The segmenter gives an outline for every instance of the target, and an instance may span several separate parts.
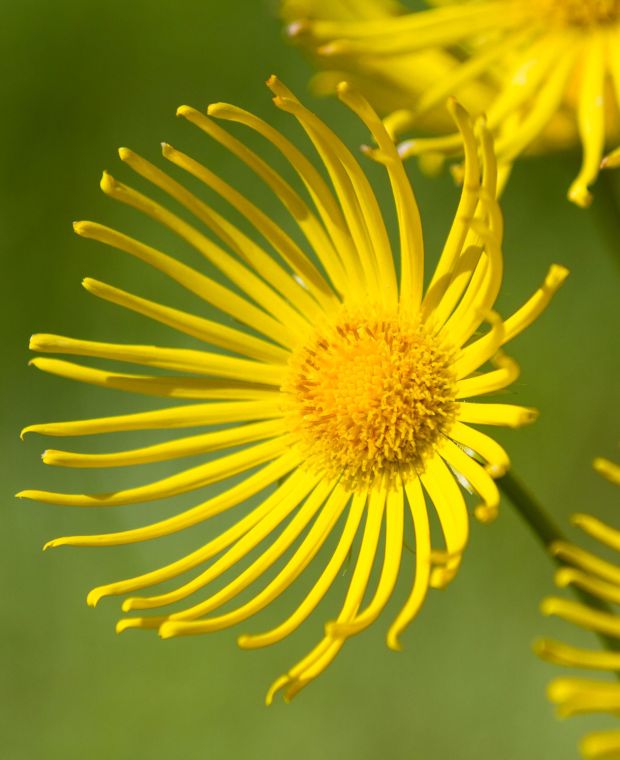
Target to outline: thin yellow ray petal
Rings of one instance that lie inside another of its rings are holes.
[[[503,79],[501,87],[487,110],[488,123],[491,129],[503,131],[508,123],[512,128],[517,128],[522,110],[533,100],[542,83],[548,80],[549,72],[566,44],[566,35],[546,33],[523,47],[521,55],[517,55],[507,77]]]
[[[177,588],[155,596],[127,598],[123,604],[123,611],[156,608],[179,601],[206,586],[236,564],[277,529],[280,524],[297,508],[297,513],[270,547],[263,552],[256,564],[266,570],[288,547],[324,502],[332,484],[328,482],[319,483],[319,476],[296,472],[289,489],[278,491],[279,496],[271,505],[268,513],[239,539],[209,567],[198,575]],[[240,578],[250,574],[244,570],[233,582],[206,599],[181,611],[170,614],[169,620],[193,620],[209,612],[219,605],[218,599],[223,598],[238,582]],[[232,593],[220,603],[233,597]]]
[[[405,603],[390,627],[387,636],[387,646],[397,652],[403,649],[398,638],[418,613],[425,599],[428,590],[431,567],[431,548],[430,529],[426,504],[419,478],[407,483],[405,488],[413,523],[415,539],[415,576],[411,591]]]
[[[615,637],[620,637],[620,618],[615,615],[598,611],[579,603],[569,600],[552,597],[544,599],[541,605],[541,612],[545,615],[556,616],[581,627],[589,630]]]
[[[543,284],[524,305],[504,321],[505,334],[504,339],[504,344],[510,341],[536,320],[549,304],[552,298],[568,276],[569,270],[561,265],[553,264],[548,271]]]
[[[48,543],[45,547],[66,545],[79,546],[106,546],[126,544],[152,539],[171,534],[205,521],[231,508],[243,503],[248,499],[284,477],[297,466],[298,461],[288,453],[270,463],[242,481],[194,508],[148,526],[115,533],[86,536],[78,536],[56,539]],[[211,541],[176,561],[138,576],[97,587],[90,592],[87,599],[88,605],[95,606],[104,596],[125,594],[169,580],[195,567],[224,549],[235,541],[267,514],[274,500],[280,497],[273,495],[263,498],[262,502],[248,514],[241,517],[228,529]],[[276,486],[274,494],[282,488],[290,489],[290,485],[281,484]]]
[[[528,101],[529,106],[525,116],[510,130],[504,129],[498,138],[496,144],[496,153],[502,161],[510,162],[523,152],[528,146],[544,129],[561,106],[566,93],[567,83],[575,65],[576,47],[573,40],[567,40],[563,34],[557,45],[556,55],[548,59],[542,84],[538,90],[532,93]],[[489,114],[489,125],[495,126],[495,114]]]
[[[255,614],[269,604],[291,585],[316,555],[341,515],[350,499],[350,494],[343,489],[336,487],[322,506],[321,512],[297,550],[277,576],[248,602],[229,612],[218,616],[198,621],[178,622],[171,628],[165,623],[167,631],[175,631],[175,635],[204,633],[230,627]],[[212,598],[213,608],[218,607],[251,583],[264,571],[262,556],[241,575]]]
[[[424,304],[424,320],[427,324],[441,326],[445,323],[457,304],[478,266],[483,250],[483,245],[466,245],[454,264],[452,270],[447,272],[437,279],[432,287],[427,289]]]
[[[107,507],[125,505],[166,498],[198,489],[254,467],[278,456],[291,444],[288,436],[282,436],[277,438],[197,466],[145,485],[113,492],[94,494],[74,494],[58,493],[36,490],[26,490],[18,493],[17,497],[40,501],[44,503],[83,507]]]
[[[534,644],[533,650],[538,656],[547,661],[565,667],[575,667],[602,670],[620,670],[620,653],[603,650],[596,651],[573,647],[558,641],[547,639],[539,639]]]
[[[287,233],[242,194],[203,165],[164,143],[162,147],[164,157],[197,178],[232,205],[242,216],[248,220],[286,263],[302,280],[314,298],[326,309],[334,302],[334,293],[330,285],[304,252]],[[218,225],[223,227],[228,235],[237,239],[236,249],[253,267],[274,284],[281,283],[282,293],[289,294],[292,290],[289,274],[283,269],[267,254],[255,245],[219,215],[214,215],[218,220]],[[217,131],[220,136],[227,134],[208,117],[193,109],[183,106],[176,112],[211,136]],[[309,316],[317,312],[317,304],[302,293],[304,300],[300,305],[310,309]],[[252,250],[244,254],[242,249],[250,243]],[[292,303],[299,301],[294,290]]]
[[[557,705],[558,714],[562,717],[592,712],[607,712],[616,713],[620,707],[620,686],[616,683],[611,683],[587,679],[569,678],[559,678],[550,683],[547,690],[548,699]]]
[[[612,528],[596,518],[586,514],[576,514],[571,517],[571,522],[578,527],[597,540],[615,550],[620,552],[620,531]]]
[[[34,357],[28,364],[38,369],[57,376],[102,387],[160,397],[188,399],[262,399],[263,403],[278,400],[280,393],[279,389],[250,382],[227,380],[214,380],[201,377],[173,376],[153,376],[122,373],[97,369],[58,359],[45,357]]]
[[[497,516],[500,498],[498,489],[493,479],[486,470],[456,444],[450,440],[445,439],[439,449],[439,453],[453,469],[466,479],[473,489],[480,497],[483,503],[475,507],[474,512],[476,518],[482,522],[489,522]]]
[[[579,746],[581,753],[586,760],[617,760],[620,755],[620,730],[612,730],[592,732],[586,735],[581,741]]]
[[[574,545],[567,542],[555,542],[551,548],[553,556],[569,564],[581,569],[613,584],[620,585],[620,567]]]
[[[593,32],[588,38],[583,54],[583,69],[577,113],[577,119],[583,150],[583,157],[581,169],[569,189],[568,198],[584,208],[592,202],[592,196],[588,188],[597,178],[605,146],[605,93],[607,73],[606,69],[605,38],[601,33]]]
[[[269,337],[280,345],[290,348],[296,344],[296,338],[285,331],[280,323],[242,297],[192,268],[159,251],[115,230],[93,222],[83,221],[74,223],[74,231],[80,236],[93,239],[134,256],[162,272],[191,292],[243,323]]]
[[[458,380],[456,391],[456,399],[462,399],[491,393],[501,390],[516,381],[520,373],[520,369],[515,360],[499,351],[492,359],[493,365],[498,367],[498,369]]]
[[[309,482],[315,484],[319,477],[309,478],[307,473],[298,469],[254,510],[196,552],[180,561],[191,560],[193,567],[197,564],[196,560],[199,556],[202,561],[211,558],[235,542],[242,542],[247,534],[252,531],[256,534],[256,525],[260,531],[261,522],[273,520],[274,513],[280,514],[285,505],[294,502],[292,509],[299,503],[296,494],[301,494],[301,499],[312,486],[307,487]],[[171,619],[172,615],[124,618],[117,623],[117,632],[122,632],[130,628],[157,629]],[[148,599],[138,598],[126,599],[122,606],[124,611],[148,606]],[[217,564],[225,558],[220,558]],[[228,553],[229,558],[233,555]]]
[[[620,466],[607,459],[598,457],[593,462],[593,468],[611,482],[617,485],[620,485]]]
[[[402,487],[390,491],[387,497],[384,560],[378,585],[374,596],[366,608],[354,617],[350,622],[327,624],[326,633],[335,637],[352,635],[358,633],[368,627],[377,619],[387,603],[395,587],[400,566],[403,544],[404,518],[404,495]]]
[[[193,109],[183,106],[176,112],[201,128],[212,138],[222,145],[242,161],[266,183],[292,216],[322,263],[333,285],[341,294],[346,292],[346,279],[340,263],[340,258],[321,223],[300,195],[264,160],[242,142],[231,135],[212,121]],[[221,107],[226,105],[217,103],[208,106],[208,114],[221,119]]]
[[[538,417],[538,411],[532,408],[508,404],[493,404],[469,402],[458,402],[458,408],[457,419],[462,422],[469,423],[504,426],[516,428],[533,422]]]
[[[597,597],[616,604],[620,604],[620,587],[614,584],[601,580],[590,574],[574,568],[566,567],[561,567],[555,574],[555,583],[560,587],[564,587],[572,585],[582,589]]]
[[[436,588],[443,588],[453,579],[457,572],[468,540],[469,524],[466,506],[462,493],[449,469],[438,455],[427,460],[425,472],[419,477],[438,516],[446,547],[445,551],[436,551],[431,554],[431,560],[437,566],[431,571],[430,586]]]
[[[215,234],[222,241],[287,300],[290,305],[308,319],[319,312],[319,305],[295,279],[289,271],[284,269],[266,252],[250,238],[204,202],[199,199],[152,164],[126,149],[121,149],[121,157],[137,172],[154,183],[181,203]],[[162,153],[165,158],[204,182],[227,200],[251,222],[256,225],[256,220],[266,220],[269,231],[274,230],[268,239],[274,239],[277,248],[279,239],[293,251],[293,257],[298,256],[301,260],[300,274],[304,275],[305,270],[303,266],[304,254],[283,232],[256,207],[248,201],[237,191],[199,163],[165,143],[162,143]],[[317,272],[315,279],[320,279],[323,288],[317,295],[323,295],[324,305],[329,303],[331,292]],[[186,115],[184,111],[194,111],[186,107],[177,110],[177,115]],[[312,286],[316,282],[308,279],[308,285]],[[293,316],[299,323],[299,314]],[[227,270],[235,271],[228,265]],[[316,270],[311,269],[310,274]]]
[[[349,622],[354,618],[362,602],[375,558],[385,507],[386,493],[378,489],[370,493],[365,527],[356,563],[342,609],[336,619],[337,623]],[[344,643],[347,637],[326,635],[312,651],[286,673],[286,682],[281,685],[287,687],[286,698],[290,699],[302,688],[321,673],[332,661]],[[271,698],[275,692],[270,691]]]
[[[146,196],[119,182],[105,172],[100,184],[103,191],[112,198],[132,207],[166,227],[193,247],[222,272],[233,283],[282,324],[282,328],[290,323],[298,329],[305,329],[305,323],[302,317],[268,285],[244,265],[237,261],[213,241],[205,236],[194,227]]]
[[[166,408],[152,411],[75,421],[42,423],[28,426],[21,431],[22,438],[26,433],[33,432],[45,435],[64,437],[136,430],[181,428],[266,419],[281,416],[282,400],[275,394],[273,400],[265,399],[254,401],[242,401],[194,404]]]
[[[387,305],[395,303],[397,293],[390,246],[380,210],[370,184],[355,158],[334,133],[296,99],[276,78],[272,77],[267,83],[276,96],[273,102],[281,109],[292,114],[304,129],[315,146],[332,180],[364,270],[367,289],[372,282],[374,290],[379,282],[380,300]]]
[[[453,366],[457,380],[462,380],[488,361],[495,355],[504,341],[504,325],[498,314],[494,312],[489,312],[484,316],[492,328],[482,337],[462,348]]]
[[[491,312],[491,308],[500,289],[503,269],[503,258],[501,250],[501,242],[496,232],[482,223],[477,218],[471,221],[471,232],[477,244],[482,240],[484,246],[483,253],[462,297],[460,302],[441,329],[440,334],[456,346],[461,346],[467,342]],[[489,210],[487,204],[483,210]]]
[[[42,459],[45,464],[68,467],[91,468],[126,466],[163,461],[215,451],[282,435],[288,430],[288,422],[283,419],[275,419],[231,428],[173,440],[158,444],[119,452],[99,454],[86,454],[48,449],[44,452]]]
[[[443,281],[446,289],[457,260],[462,252],[465,241],[478,201],[480,185],[480,165],[478,157],[478,147],[473,130],[470,115],[452,98],[448,105],[451,115],[457,125],[465,154],[465,174],[461,195],[452,225],[430,283],[423,304],[423,318],[427,319],[430,314],[439,303],[445,292],[440,286]]]
[[[429,86],[419,98],[415,105],[415,113],[418,118],[427,111],[443,103],[463,85],[492,69],[494,62],[511,54],[515,51],[525,42],[529,41],[532,33],[530,28],[518,29],[513,33],[501,35],[498,41],[494,43],[490,41],[478,50],[472,51],[468,58],[462,61],[449,72],[440,76],[435,84]]]
[[[359,40],[352,38],[337,39],[319,47],[318,52],[323,56],[353,56],[366,55],[391,57],[399,54],[410,53],[427,48],[451,46],[469,38],[491,32],[496,32],[498,28],[508,28],[523,21],[518,14],[506,12],[506,3],[489,3],[479,4],[475,3],[457,7],[460,13],[442,17],[443,8],[409,14],[398,18],[401,22],[396,30],[385,26],[385,22],[377,26],[374,34]]]
[[[83,287],[92,294],[107,301],[131,310],[206,342],[263,362],[285,364],[290,354],[285,349],[236,329],[145,299],[91,278],[85,278],[82,283]]]
[[[266,122],[252,114],[236,106],[225,103],[217,103],[209,105],[208,114],[216,118],[229,120],[242,124],[258,133],[271,143],[289,162],[304,184],[332,242],[334,252],[338,257],[345,271],[347,282],[346,292],[350,296],[351,289],[359,298],[362,285],[362,275],[357,255],[344,218],[331,190],[316,169],[294,145]],[[328,272],[329,267],[324,263]]]
[[[31,337],[29,347],[33,351],[84,356],[141,364],[170,370],[230,378],[238,380],[248,379],[277,387],[281,386],[286,373],[285,365],[278,365],[232,357],[199,350],[168,348],[158,346],[117,344],[74,339],[65,336],[38,334]]]
[[[401,271],[399,306],[410,313],[416,313],[422,298],[424,253],[421,219],[414,193],[403,166],[402,161],[384,125],[366,100],[345,82],[339,85],[337,90],[339,98],[353,110],[369,129],[382,154],[381,162],[386,168],[390,181],[396,209],[399,230]]]
[[[467,5],[451,5],[435,9],[407,14],[391,15],[381,8],[381,13],[374,13],[366,19],[363,15],[364,6],[356,7],[353,18],[344,20],[322,19],[295,22],[288,27],[288,34],[297,34],[309,30],[314,38],[325,41],[337,38],[353,37],[361,40],[378,36],[391,36],[395,34],[414,35],[422,30],[442,26],[449,22],[468,24],[473,17],[500,12],[505,13],[505,3],[496,2],[485,2],[484,7]]]
[[[244,635],[239,637],[238,645],[243,648],[256,648],[271,645],[283,639],[296,629],[313,611],[332,585],[350,550],[358,529],[366,503],[366,494],[356,493],[353,497],[352,502],[344,528],[338,543],[321,575],[310,591],[292,615],[275,628],[262,634]]]
[[[485,468],[490,475],[495,478],[500,477],[506,473],[510,465],[510,461],[508,456],[504,449],[491,437],[467,425],[457,422],[452,427],[449,432],[449,437],[464,446],[474,451],[486,461]]]

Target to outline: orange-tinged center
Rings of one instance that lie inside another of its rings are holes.
[[[338,478],[350,490],[364,489],[382,480],[387,483],[406,478],[414,472],[423,470],[424,462],[442,435],[446,434],[454,421],[455,409],[455,383],[449,352],[419,326],[396,317],[366,316],[346,312],[332,325],[320,330],[291,358],[289,378],[283,388],[289,399],[292,425],[308,463]]]

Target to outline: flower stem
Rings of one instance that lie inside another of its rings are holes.
[[[561,530],[514,473],[510,471],[496,481],[501,491],[510,501],[520,516],[524,519],[544,548],[548,555],[561,565],[550,550],[554,542],[567,541]],[[579,599],[588,606],[604,613],[614,615],[612,608],[605,602],[576,586],[571,586],[572,590]],[[620,640],[602,633],[595,632],[607,650],[620,651]]]
[[[607,245],[617,264],[620,265],[620,204],[619,189],[611,171],[601,171],[592,208],[598,220]]]

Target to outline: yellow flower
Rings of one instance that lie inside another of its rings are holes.
[[[495,134],[498,159],[507,168],[525,150],[545,151],[563,148],[581,140],[583,155],[581,170],[569,189],[569,199],[584,207],[592,200],[588,187],[596,180],[607,140],[617,139],[620,128],[620,2],[616,0],[449,0],[430,10],[408,13],[376,0],[372,19],[351,13],[346,17],[326,13],[314,0],[283,0],[283,15],[290,20],[296,10],[299,15],[289,26],[289,34],[314,50],[322,66],[340,72],[351,72],[366,84],[366,92],[372,100],[374,90],[385,88],[391,97],[375,104],[388,115],[385,123],[392,134],[431,125],[437,108],[448,95],[455,95],[473,112],[487,111],[489,127]],[[439,157],[460,152],[460,136],[453,134],[437,138],[405,140],[399,147],[402,156],[430,154],[426,164],[436,164]],[[614,167],[620,160],[617,150],[605,162]]]
[[[541,608],[544,614],[558,616],[581,627],[617,641],[612,651],[580,649],[554,640],[542,639],[535,643],[535,650],[542,658],[559,665],[609,672],[614,677],[613,681],[564,677],[553,680],[548,689],[548,697],[557,707],[558,714],[563,717],[585,713],[607,712],[616,715],[620,710],[620,685],[616,678],[620,665],[620,616],[596,605],[598,599],[605,603],[620,604],[620,566],[599,557],[568,542],[559,542],[551,548],[556,557],[567,564],[556,571],[555,580],[559,587],[573,586],[579,591],[590,595],[587,604],[555,597],[544,599]],[[589,760],[620,758],[620,728],[590,733],[581,741],[581,753]],[[583,514],[573,516],[572,522],[607,547],[620,552],[620,531],[613,529],[594,517]],[[620,486],[620,467],[604,459],[597,459],[594,463],[595,469]]]
[[[506,321],[491,310],[502,280],[502,219],[495,197],[497,174],[491,139],[483,123],[474,128],[460,105],[449,106],[465,142],[466,179],[457,212],[429,287],[424,291],[422,228],[414,195],[393,142],[369,104],[347,84],[340,85],[339,96],[375,136],[393,193],[399,232],[399,256],[394,256],[378,203],[363,169],[345,145],[274,76],[268,81],[277,107],[292,115],[311,139],[332,187],[307,157],[268,123],[237,107],[217,102],[204,114],[183,105],[177,112],[250,166],[285,207],[305,238],[303,247],[246,197],[192,158],[164,143],[163,156],[226,200],[263,238],[264,247],[165,173],[130,150],[120,149],[121,160],[185,208],[193,223],[104,173],[102,191],[154,219],[193,246],[222,275],[225,285],[157,249],[93,221],[76,223],[76,232],[143,260],[224,313],[222,323],[165,306],[91,279],[83,281],[87,291],[207,343],[207,350],[104,343],[50,335],[35,335],[30,342],[34,351],[115,360],[166,370],[167,374],[127,374],[39,356],[32,361],[39,369],[82,382],[182,401],[181,405],[112,417],[33,425],[24,430],[58,437],[134,430],[216,427],[210,431],[118,453],[87,454],[47,449],[43,462],[68,467],[116,467],[197,456],[204,460],[171,476],[135,488],[88,495],[27,490],[18,495],[54,504],[101,508],[150,501],[221,483],[217,493],[191,509],[143,527],[114,533],[54,539],[47,546],[111,546],[167,536],[226,512],[231,524],[194,552],[143,575],[96,588],[87,597],[91,606],[107,595],[131,593],[199,568],[196,577],[163,594],[125,598],[123,611],[148,610],[184,600],[235,567],[233,579],[186,607],[163,615],[122,618],[117,627],[157,629],[162,637],[203,633],[238,624],[266,607],[306,570],[332,532],[341,534],[325,567],[315,568],[315,584],[288,618],[271,631],[239,637],[240,647],[256,648],[282,640],[309,616],[336,580],[358,534],[362,534],[344,605],[318,645],[270,688],[268,702],[281,687],[288,699],[326,668],[349,637],[368,627],[379,615],[393,591],[400,568],[406,524],[414,526],[416,552],[411,591],[387,634],[388,645],[396,650],[400,634],[419,611],[429,587],[444,587],[457,572],[468,537],[468,512],[457,479],[480,498],[475,514],[482,522],[494,518],[500,498],[493,479],[507,470],[508,456],[494,440],[470,424],[519,426],[534,419],[534,410],[504,403],[478,403],[469,399],[505,388],[518,376],[517,366],[499,348],[537,319],[568,272],[554,264],[541,288]],[[217,124],[214,118],[245,125],[282,154],[307,190],[308,202],[265,160]],[[431,548],[427,497],[438,516],[446,546]],[[366,604],[364,600],[377,553],[384,555],[377,585]],[[254,583],[252,599],[221,610]],[[279,562],[278,573],[268,581],[262,575]],[[258,507],[243,507],[256,494]],[[204,461],[206,453],[230,451]]]

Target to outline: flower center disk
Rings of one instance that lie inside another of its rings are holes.
[[[455,413],[455,378],[451,368],[451,354],[418,325],[395,316],[377,318],[345,313],[332,325],[319,330],[291,359],[289,377],[282,389],[289,398],[291,422],[308,463],[337,478],[350,490],[360,490],[382,482],[387,485],[424,469],[424,462],[438,440],[453,424]]]
[[[604,24],[620,21],[620,0],[530,0],[531,4],[537,15],[550,14],[554,19],[566,24],[581,26],[581,25]]]

